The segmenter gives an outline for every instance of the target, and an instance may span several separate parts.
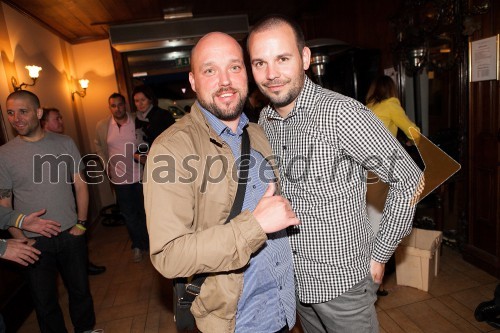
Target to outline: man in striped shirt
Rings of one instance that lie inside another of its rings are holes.
[[[293,252],[298,302],[297,307],[304,331],[308,333],[329,332],[378,332],[378,323],[374,305],[377,286],[382,280],[385,265],[403,237],[410,233],[416,200],[422,173],[400,145],[369,110],[355,100],[325,89],[309,80],[304,72],[309,67],[311,51],[305,46],[303,33],[297,25],[284,17],[271,16],[256,24],[250,33],[247,43],[253,75],[259,88],[270,100],[270,104],[262,110],[259,122],[266,132],[279,165],[283,195],[289,200],[302,225],[289,228],[289,238]],[[372,170],[383,181],[389,184],[390,189],[379,232],[374,236],[366,214],[366,170]]]

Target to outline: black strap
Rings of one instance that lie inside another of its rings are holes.
[[[239,173],[238,186],[236,196],[229,215],[225,223],[227,223],[241,212],[245,195],[246,187],[248,179],[250,160],[250,141],[246,126],[243,130],[241,149],[241,159]],[[192,303],[196,297],[200,292],[201,286],[209,274],[204,273],[195,275],[191,281],[191,282],[186,283],[185,289],[185,293],[181,301]]]
[[[239,173],[238,186],[236,195],[235,200],[233,203],[231,211],[225,223],[227,223],[241,212],[245,195],[246,188],[248,177],[250,161],[250,142],[246,127],[243,130],[242,138],[241,151],[241,159]]]

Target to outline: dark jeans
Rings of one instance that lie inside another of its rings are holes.
[[[114,185],[117,201],[120,211],[124,217],[125,221],[132,244],[132,248],[138,248],[142,250],[149,250],[149,239],[146,224],[146,219],[144,205],[143,188],[140,182],[132,184]]]
[[[41,251],[40,259],[34,264],[27,267],[28,278],[39,325],[41,332],[62,333],[67,332],[64,322],[64,318],[58,302],[57,283],[57,274],[60,273],[65,286],[68,292],[70,316],[76,333],[92,330],[95,324],[95,316],[92,297],[90,291],[87,269],[87,248],[85,236],[73,236],[67,230],[56,236],[52,236],[52,238],[38,237],[34,246]]]

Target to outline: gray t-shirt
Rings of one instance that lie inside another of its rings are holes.
[[[42,218],[54,220],[60,223],[62,230],[67,230],[76,224],[77,220],[75,199],[72,189],[73,174],[82,169],[80,161],[80,154],[73,140],[69,136],[46,132],[44,138],[36,142],[30,142],[23,140],[19,136],[0,147],[0,189],[11,189],[13,193],[13,205],[15,209],[27,214],[46,208],[47,212]],[[24,231],[26,237],[36,237],[40,234]]]

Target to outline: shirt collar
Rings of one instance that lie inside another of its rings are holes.
[[[216,134],[220,136],[224,133],[240,136],[243,132],[243,128],[248,124],[249,120],[246,115],[242,112],[239,120],[236,133],[233,133],[231,129],[227,126],[218,118],[206,109],[197,101],[196,103],[206,118],[208,123],[213,129]]]
[[[308,76],[304,73],[305,76],[304,85],[295,102],[294,107],[290,113],[287,117],[288,118],[295,116],[302,112],[303,109],[305,113],[307,110],[312,110],[316,102],[315,97],[317,94],[317,90],[322,88],[316,84],[308,78]],[[267,118],[278,119],[283,119],[278,113],[272,104],[270,104],[262,110]]]

